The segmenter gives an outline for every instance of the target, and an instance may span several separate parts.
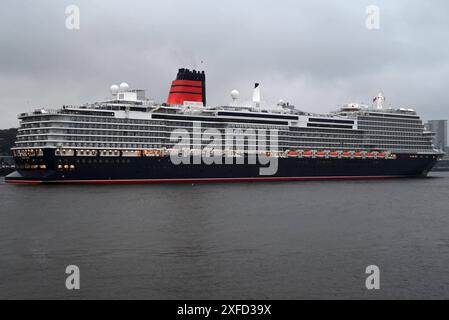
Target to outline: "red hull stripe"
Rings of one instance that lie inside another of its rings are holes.
[[[43,182],[44,181],[36,180],[5,180],[4,182],[8,184],[42,184]]]
[[[35,180],[6,180],[5,183],[12,184],[36,184],[49,183],[72,184],[130,184],[153,183],[182,183],[205,182],[242,182],[265,181],[296,181],[331,180],[347,180],[382,179],[402,178],[408,176],[325,176],[321,177],[265,177],[243,178],[198,178],[176,179],[130,179],[108,180],[55,180],[51,181]]]

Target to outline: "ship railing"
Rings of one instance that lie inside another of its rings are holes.
[[[60,109],[47,109],[41,108],[43,109],[38,109],[34,111],[31,112],[21,113],[18,115],[18,118],[21,118],[30,116],[41,115],[45,115],[49,114],[51,115],[60,113]]]

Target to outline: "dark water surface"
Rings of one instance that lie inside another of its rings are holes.
[[[449,173],[432,173],[431,178],[373,181],[346,181],[261,183],[70,186],[15,186],[0,184],[0,298],[87,298],[220,299],[237,298],[246,299],[379,298],[449,298]],[[65,287],[65,267],[72,264],[79,266],[81,273],[81,291],[68,291]],[[376,291],[365,290],[365,267],[372,264],[381,268],[381,289]]]

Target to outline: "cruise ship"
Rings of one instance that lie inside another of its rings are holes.
[[[382,93],[368,105],[352,103],[341,106],[338,110],[325,114],[305,112],[282,100],[274,106],[265,105],[260,98],[260,85],[255,83],[252,101],[241,101],[237,90],[232,90],[229,104],[224,106],[207,106],[206,101],[206,77],[204,71],[179,69],[176,79],[172,82],[166,103],[158,103],[146,97],[144,90],[131,89],[127,83],[110,86],[111,96],[103,101],[77,106],[62,106],[56,109],[40,108],[18,116],[20,126],[15,144],[12,150],[17,170],[5,178],[6,183],[25,184],[56,183],[127,183],[225,181],[270,181],[395,178],[404,177],[425,177],[442,155],[432,144],[433,133],[425,130],[421,119],[413,109],[387,107]]]

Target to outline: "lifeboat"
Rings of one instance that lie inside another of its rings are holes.
[[[354,155],[354,157],[359,158],[361,158],[364,154],[361,152],[355,152]]]
[[[346,158],[350,158],[352,155],[352,153],[348,151],[345,152],[344,153],[343,151],[342,156]]]
[[[386,154],[383,152],[381,152],[377,154],[377,157],[381,158],[385,158]]]
[[[303,152],[303,154],[304,157],[309,157],[313,156],[313,152],[311,151],[307,151]]]
[[[369,152],[367,152],[366,155],[366,157],[370,158],[375,157],[375,153]]]
[[[330,155],[332,157],[339,157],[341,155],[340,152],[330,152],[329,156]]]
[[[314,154],[318,157],[325,157],[326,156],[326,152],[320,151],[318,151]]]
[[[288,154],[289,157],[297,157],[299,154],[299,152],[297,151],[289,151]]]

